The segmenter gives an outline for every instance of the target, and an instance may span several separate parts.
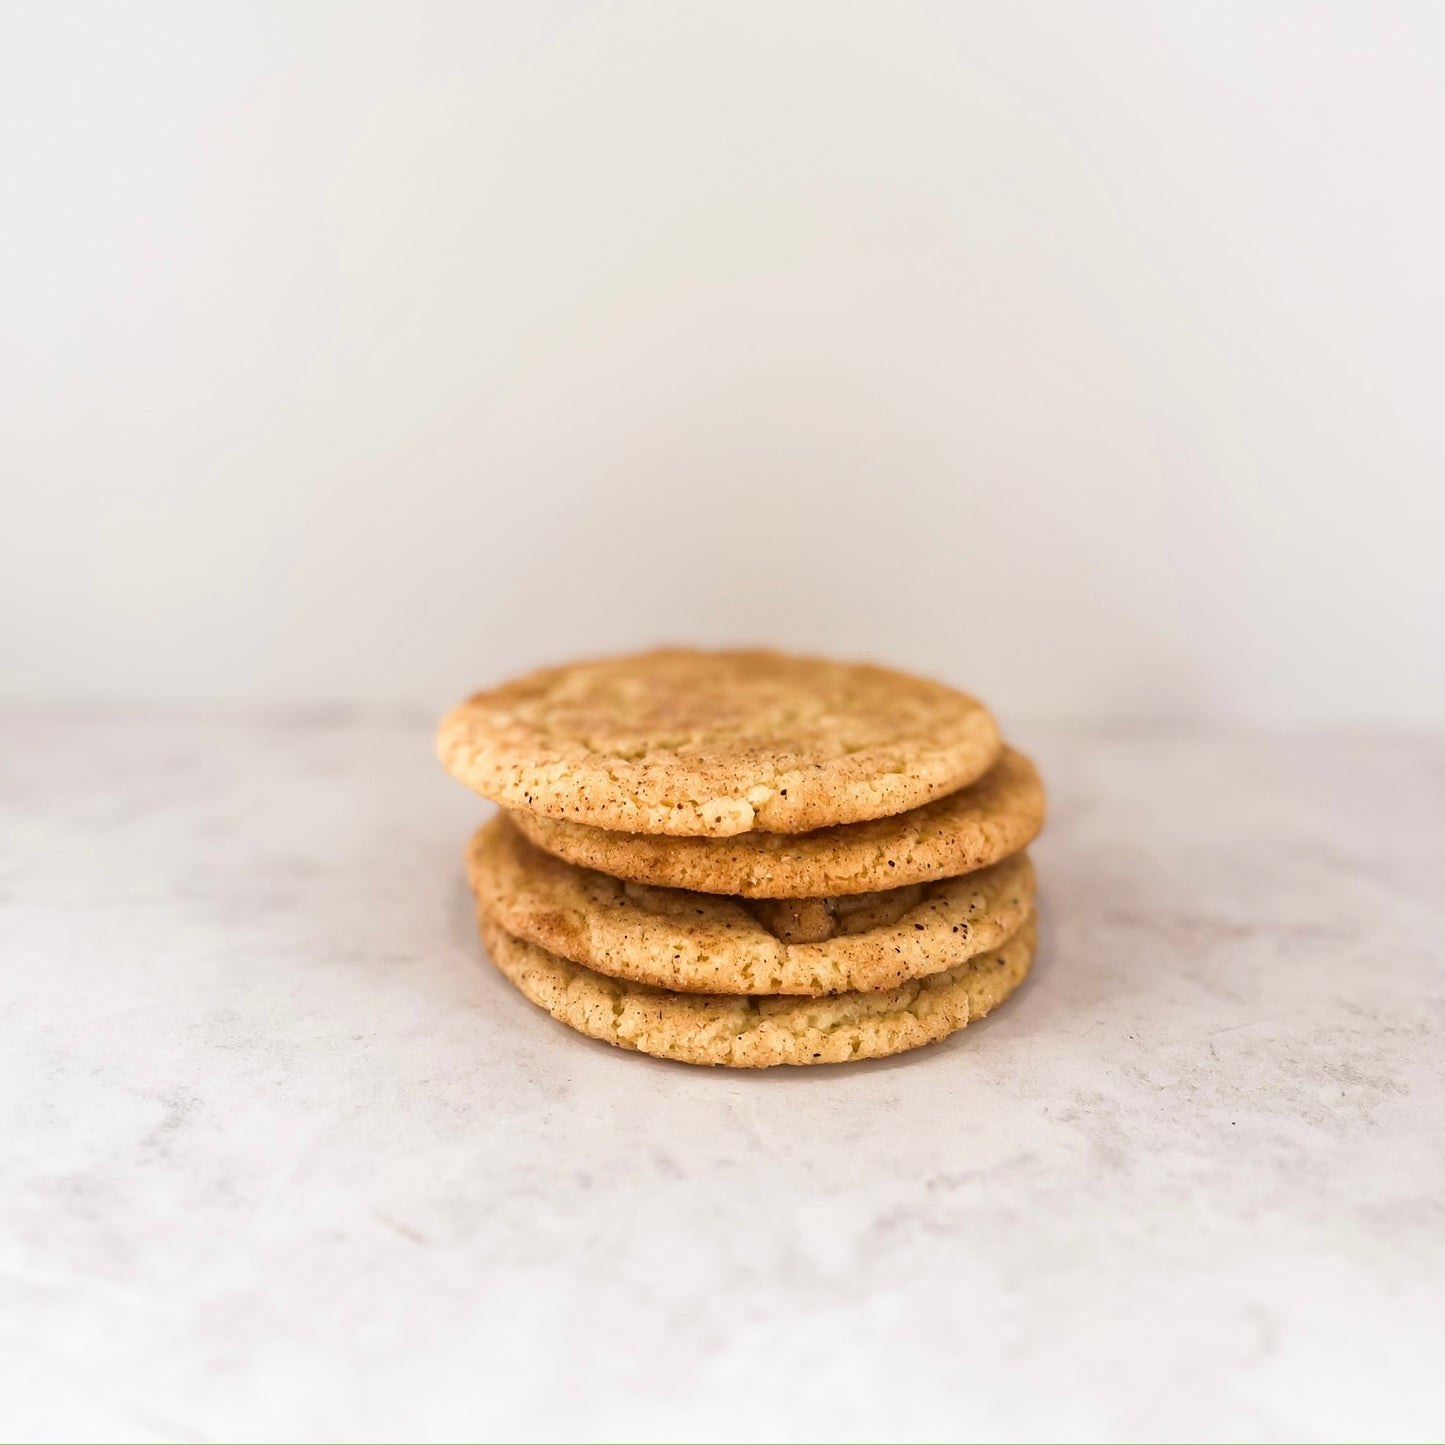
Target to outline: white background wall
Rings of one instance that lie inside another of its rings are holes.
[[[5,4],[0,15],[0,692],[13,697],[263,704],[344,700],[438,710],[467,688],[545,660],[664,638],[757,641],[893,659],[977,688],[1008,718],[1104,721],[1194,717],[1270,725],[1420,725],[1444,721],[1445,373],[1445,5],[1437,4],[512,4]]]

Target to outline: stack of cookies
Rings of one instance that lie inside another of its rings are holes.
[[[504,810],[472,839],[467,860],[483,938],[495,964],[526,997],[572,1028],[613,1045],[679,1061],[740,1067],[841,1062],[889,1055],[939,1040],[985,1014],[1022,982],[1035,954],[1034,874],[1024,850],[1043,824],[1043,789],[1030,761],[1001,743],[994,721],[979,701],[945,686],[881,668],[760,652],[663,651],[545,670],[468,699],[442,722],[437,745],[448,771]]]

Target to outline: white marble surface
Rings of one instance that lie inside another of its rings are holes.
[[[1442,968],[1445,746],[1423,740],[1277,741],[1173,736],[1031,737],[1055,799],[1041,863],[1047,939],[1034,980],[1002,1011],[940,1047],[894,1062],[755,1075],[691,1070],[613,1051],[570,1034],[510,992],[476,944],[458,861],[465,833],[484,810],[434,768],[427,724],[25,715],[0,721],[0,1422],[6,1438],[265,1439],[1439,1438],[1445,1430],[1445,972]]]

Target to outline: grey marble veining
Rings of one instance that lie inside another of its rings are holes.
[[[1046,933],[1034,979],[1000,1012],[933,1050],[876,1064],[754,1074],[692,1070],[621,1053],[572,1035],[523,1001],[490,969],[475,938],[459,862],[464,836],[485,811],[434,766],[424,723],[275,722],[29,713],[0,720],[0,1434],[154,1440],[254,1438],[1439,1438],[1445,1426],[1445,980],[1445,743],[1196,736],[1027,737],[1051,787],[1052,823],[1038,850]]]

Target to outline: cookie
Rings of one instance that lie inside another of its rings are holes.
[[[1016,934],[998,949],[978,955],[950,969],[880,992],[851,992],[826,998],[677,994],[601,975],[515,937],[481,914],[481,932],[494,963],[528,999],[579,1032],[620,1047],[682,1062],[743,1068],[830,1063],[882,1057],[936,1042],[984,1015],[1017,988],[1027,974],[1035,952],[1035,923],[1031,914]]]
[[[695,993],[821,995],[890,989],[909,979],[940,972],[1001,944],[1017,931],[1033,905],[1034,875],[1025,854],[966,876],[841,897],[793,900],[751,900],[629,883],[558,859],[532,846],[503,815],[479,830],[468,851],[468,871],[481,910],[508,933],[597,972],[670,990]]]
[[[977,700],[940,684],[876,667],[756,651],[663,651],[544,670],[473,697],[444,718],[438,734],[438,755],[454,777],[505,807],[605,829],[683,837],[798,832],[902,813],[973,782],[993,764],[1001,747],[993,718]]]
[[[1036,770],[1025,756],[1007,748],[988,775],[969,787],[899,816],[798,834],[749,833],[725,839],[675,838],[614,832],[526,813],[512,814],[514,823],[534,844],[570,862],[639,883],[755,898],[804,898],[854,894],[961,874],[992,864],[1026,847],[1040,831],[1045,813],[1044,791]]]

